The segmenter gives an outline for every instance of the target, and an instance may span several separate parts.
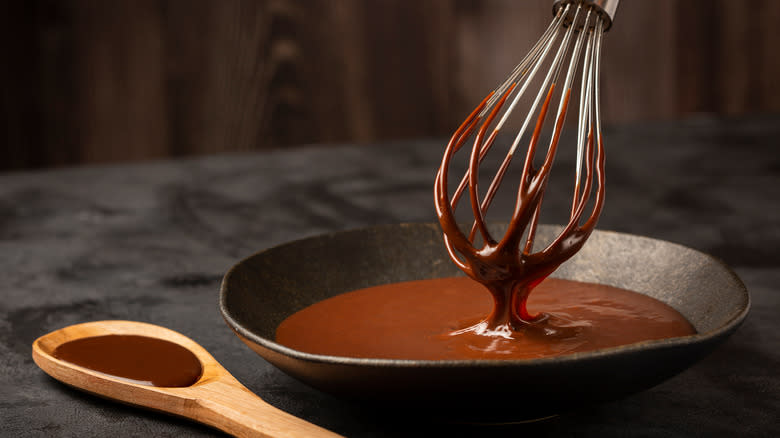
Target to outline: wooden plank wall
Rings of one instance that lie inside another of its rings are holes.
[[[416,137],[446,136],[472,108],[518,61],[550,21],[551,0],[109,0],[7,0],[1,8],[2,45],[6,55],[0,73],[2,84],[0,168],[28,168],[92,162],[112,162],[229,151],[241,151],[312,143],[363,142]],[[681,117],[700,112],[730,114],[779,111],[780,107],[780,25],[780,2],[769,0],[742,2],[719,0],[624,0],[605,43],[602,98],[605,123]]]

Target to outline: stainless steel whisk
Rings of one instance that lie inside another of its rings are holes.
[[[611,25],[619,0],[556,0],[553,6],[554,18],[545,32],[505,81],[489,94],[455,132],[447,146],[435,184],[435,201],[447,249],[453,261],[466,273],[489,288],[497,303],[506,302],[506,314],[494,316],[487,326],[494,330],[502,324],[517,328],[535,318],[525,307],[525,301],[532,288],[578,251],[592,232],[603,206],[604,159],[599,102],[599,81],[602,37]],[[570,98],[578,69],[580,73],[573,202],[568,221],[558,236],[543,249],[534,252],[534,243],[541,204],[566,118]],[[489,232],[485,223],[485,215],[519,146],[525,139],[528,143],[514,213],[504,236],[497,240]],[[541,84],[503,161],[483,197],[478,190],[479,167],[524,95],[540,77]],[[450,199],[448,192],[448,171],[454,155],[470,138],[474,138],[468,169]],[[558,102],[546,155],[538,170],[534,165],[534,159],[553,96]],[[474,220],[470,232],[465,233],[457,225],[454,212],[462,195],[467,188]],[[597,193],[590,213],[582,218],[593,192]],[[536,122],[533,131],[527,132],[535,116]],[[475,244],[477,232],[481,237],[481,244]],[[594,179],[599,190],[593,190]]]

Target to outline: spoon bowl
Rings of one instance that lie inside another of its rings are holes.
[[[44,335],[34,341],[32,348],[32,355],[35,362],[42,370],[57,380],[87,392],[126,403],[188,418],[214,427],[236,436],[271,437],[301,436],[334,437],[338,435],[282,411],[267,403],[247,389],[224,368],[201,346],[184,335],[166,328],[141,322],[112,320],[91,322],[69,326]],[[59,359],[54,354],[58,346],[72,341],[107,335],[130,335],[147,337],[171,342],[187,349],[199,360],[203,373],[194,383],[186,387],[160,387],[137,383],[87,368]]]

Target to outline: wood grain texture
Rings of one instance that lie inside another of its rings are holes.
[[[35,363],[49,375],[67,384],[94,394],[131,404],[188,418],[217,428],[238,437],[265,437],[270,438],[293,437],[327,437],[334,438],[340,436],[282,411],[264,401],[243,386],[204,349],[192,340],[174,331],[155,325],[131,321],[95,321],[66,327],[38,338],[33,344],[32,354]],[[60,344],[81,338],[114,334],[146,336],[176,343],[188,349],[198,358],[203,368],[202,376],[192,386],[169,388],[142,385],[119,379],[65,362],[54,357],[53,353]]]
[[[446,136],[527,51],[550,21],[550,1],[482,0],[435,0],[416,2],[386,0],[68,0],[8,0],[2,7],[3,46],[7,61],[0,70],[2,84],[0,168],[25,168],[93,162],[108,162],[291,146],[307,143],[364,142],[401,138]],[[746,2],[698,0],[685,1],[661,0],[650,2],[622,1],[614,26],[605,39],[602,78],[602,104],[605,124],[685,116],[694,113],[736,114],[780,111],[780,61],[775,52],[780,43],[780,3],[770,0]]]

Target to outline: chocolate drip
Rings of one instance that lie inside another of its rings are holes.
[[[484,215],[504,177],[513,154],[507,155],[487,191],[484,199],[480,203],[478,183],[479,166],[496,139],[497,129],[485,141],[486,133],[515,86],[508,87],[486,118],[482,114],[492,94],[488,95],[457,130],[448,143],[436,180],[434,191],[436,210],[443,232],[445,245],[453,262],[470,277],[485,286],[493,297],[494,307],[482,325],[473,328],[489,333],[523,330],[532,323],[548,320],[542,315],[532,315],[527,308],[527,299],[532,290],[561,264],[574,255],[583,245],[594,229],[604,203],[604,152],[600,134],[594,137],[594,126],[589,127],[585,151],[585,183],[581,191],[577,180],[569,222],[558,236],[544,249],[533,252],[536,228],[545,190],[556,153],[566,114],[571,90],[567,89],[563,98],[547,153],[541,167],[537,169],[533,164],[541,131],[555,87],[554,82],[550,87],[540,112],[527,150],[513,214],[505,234],[499,241],[488,232]],[[451,199],[448,194],[448,172],[453,155],[462,147],[481,122],[475,138],[467,172]],[[467,185],[474,221],[471,231],[467,237],[456,223],[454,211]],[[591,195],[594,173],[598,184],[594,205],[590,215],[583,220],[586,204]],[[482,239],[482,247],[475,246],[475,238],[478,231]]]

